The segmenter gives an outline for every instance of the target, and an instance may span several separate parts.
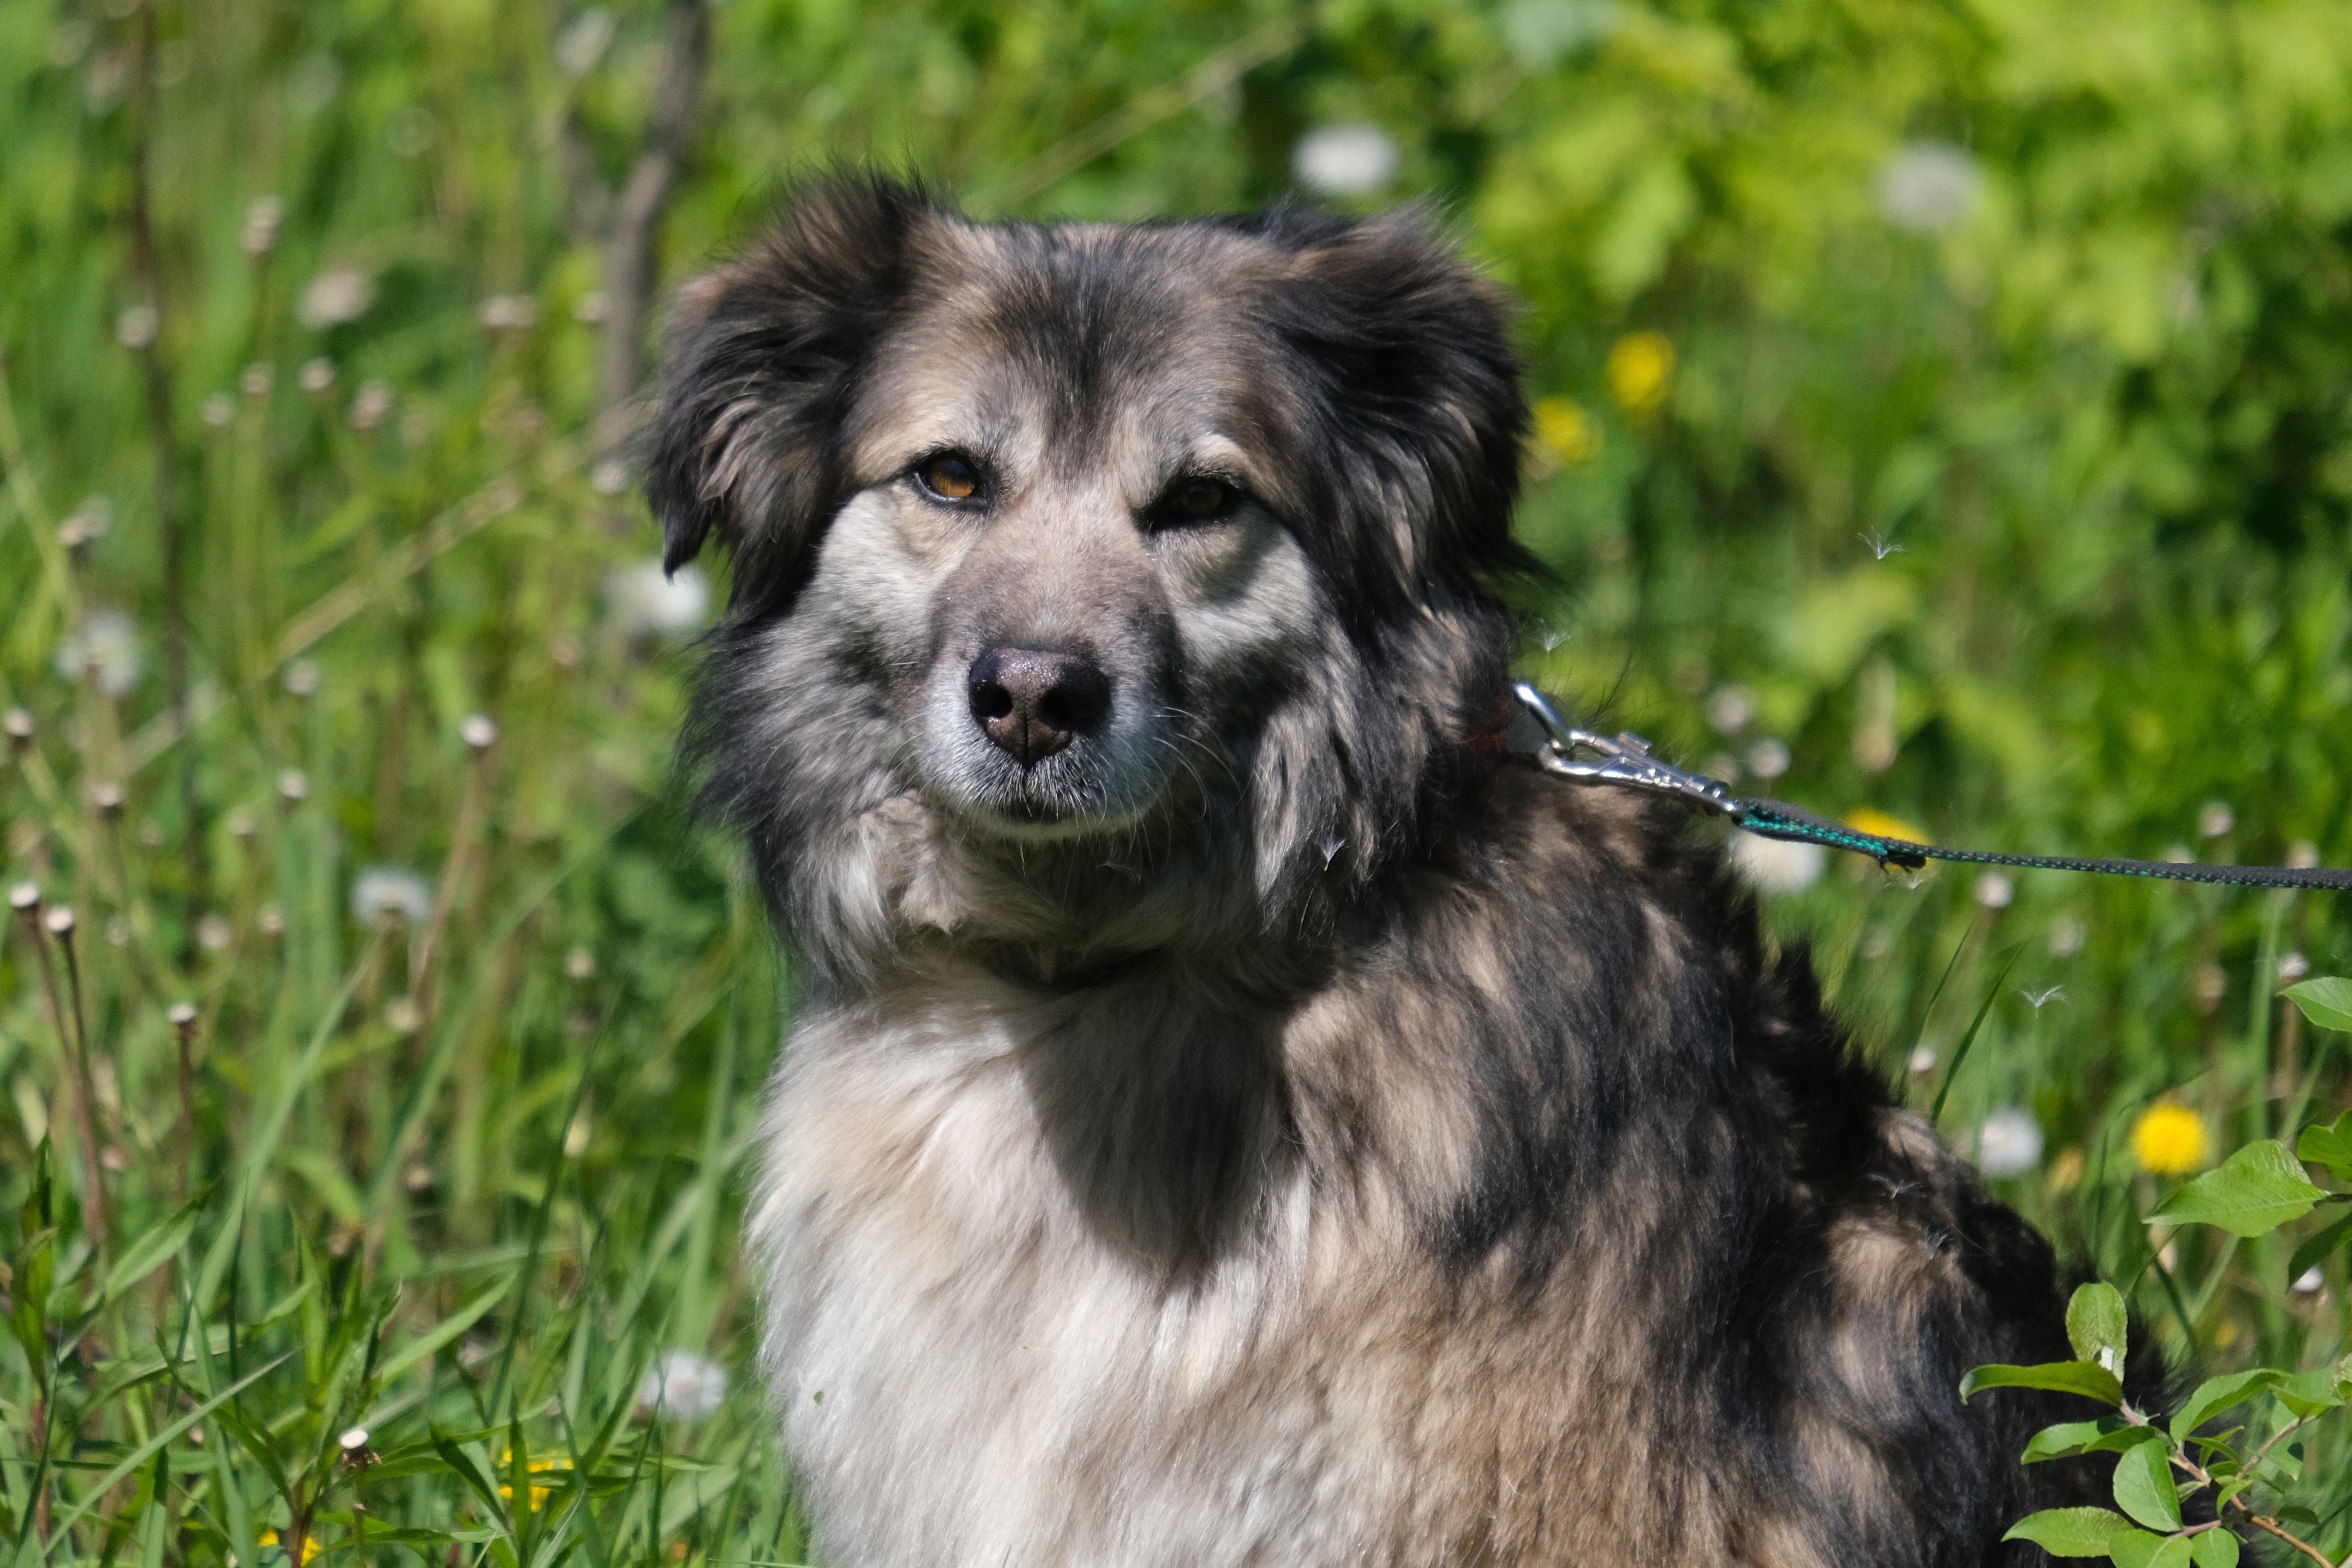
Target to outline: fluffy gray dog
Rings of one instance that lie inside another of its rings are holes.
[[[778,229],[683,294],[648,480],[675,568],[715,533],[736,557],[690,740],[718,810],[743,827],[806,988],[771,1098],[751,1233],[767,1270],[765,1365],[831,1563],[922,1568],[1082,1565],[1966,1564],[2040,1561],[2003,1526],[2095,1479],[2075,1463],[2016,1465],[2046,1396],[1956,1397],[1969,1365],[2067,1357],[2051,1251],[1852,1055],[1801,953],[1772,956],[1715,850],[1660,807],[1548,778],[1505,740],[1507,619],[1494,584],[1524,564],[1508,533],[1525,413],[1501,297],[1411,214],[1355,223],[1294,209],[1156,227],[978,225],[899,185],[841,181],[804,191]]]

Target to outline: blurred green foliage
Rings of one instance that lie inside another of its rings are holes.
[[[12,914],[0,968],[0,1227],[23,1344],[0,1353],[0,1519],[52,1558],[271,1562],[264,1535],[445,1560],[797,1562],[805,1547],[751,1387],[746,1282],[733,1245],[753,1096],[780,1024],[777,963],[729,847],[688,834],[668,772],[692,612],[643,574],[656,542],[595,399],[612,306],[606,251],[657,112],[675,15],[662,4],[24,0],[0,8],[0,703],[29,721],[0,783],[8,879],[76,912],[73,952]],[[1135,219],[1259,204],[1313,174],[1347,208],[1422,196],[1527,306],[1521,326],[1540,412],[1521,531],[1556,574],[1528,603],[1528,672],[1673,754],[1834,815],[1862,806],[1988,848],[2352,863],[2352,7],[2341,0],[1923,0],[1075,5],[726,0],[658,256],[671,285],[742,237],[808,168],[869,161],[925,173],[979,214]],[[2193,1166],[2347,1104],[2343,1038],[2271,1002],[2281,977],[2352,970],[2346,912],[2316,899],[1942,872],[1924,882],[1759,858],[1779,930],[1810,937],[1859,1037],[2060,1242],[2128,1291],[2173,1354],[2298,1369],[2344,1350],[2342,1250],[2297,1290],[2286,1266],[2317,1220],[2244,1242],[2143,1220]],[[657,1353],[708,1350],[738,1373],[715,1415],[640,1401]],[[175,742],[170,569],[161,501],[180,526],[192,739]],[[2151,1104],[2191,1113],[2191,1155],[2131,1134]],[[2342,1514],[2312,1527],[2338,1556],[2352,1545]],[[2305,1472],[2352,1473],[2337,1438]]]

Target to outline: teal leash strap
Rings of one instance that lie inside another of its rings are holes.
[[[1569,726],[1531,685],[1517,683],[1514,693],[1551,737],[1536,759],[1545,771],[1580,782],[1618,786],[1668,796],[1764,837],[1844,850],[1869,856],[1883,865],[1916,872],[1932,860],[2027,869],[2046,869],[2218,885],[2352,892],[2352,870],[2326,867],[2232,866],[2146,860],[2032,856],[1944,847],[1866,833],[1781,802],[1736,797],[1719,781],[1677,769],[1651,756],[1645,739],[1629,733],[1606,737]]]

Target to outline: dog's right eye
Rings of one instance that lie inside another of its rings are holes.
[[[982,487],[982,473],[976,462],[961,452],[948,452],[933,456],[923,461],[916,469],[916,477],[924,488],[938,498],[950,501],[967,501],[977,497]]]

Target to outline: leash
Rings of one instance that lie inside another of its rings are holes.
[[[2323,867],[2230,866],[2143,860],[2032,856],[1943,847],[1863,832],[1778,801],[1737,797],[1720,781],[1680,770],[1652,756],[1646,739],[1628,732],[1609,738],[1568,725],[1534,687],[1521,681],[1513,688],[1518,701],[1542,724],[1550,738],[1536,759],[1545,772],[1582,783],[1624,787],[1664,796],[1729,820],[1737,827],[1760,836],[1865,854],[1885,866],[1917,872],[1929,859],[2016,868],[2062,870],[2218,885],[2352,891],[2352,870]]]

